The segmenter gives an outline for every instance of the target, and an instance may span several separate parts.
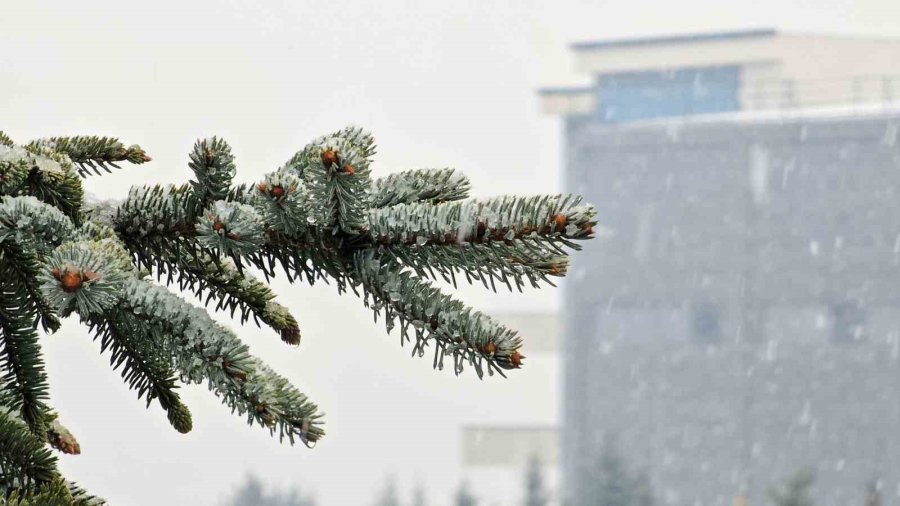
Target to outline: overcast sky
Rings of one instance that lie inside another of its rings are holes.
[[[52,2],[0,0],[0,128],[19,141],[48,135],[104,134],[142,145],[154,158],[154,163],[87,181],[89,191],[111,197],[124,195],[129,184],[185,181],[187,152],[196,138],[216,134],[229,140],[237,157],[239,180],[253,180],[278,166],[311,138],[352,123],[372,130],[379,142],[375,173],[421,167],[458,167],[471,177],[477,195],[548,192],[559,190],[559,123],[538,114],[534,90],[540,86],[584,82],[572,72],[568,43],[590,39],[772,26],[787,31],[900,37],[897,0],[611,1],[486,0],[426,1],[257,1]],[[429,360],[412,360],[352,296],[339,298],[331,287],[290,287],[282,282],[275,285],[300,321],[305,337],[300,349],[285,348],[271,332],[251,328],[241,331],[252,349],[318,401],[327,415],[328,436],[314,451],[280,446],[258,428],[248,428],[202,388],[187,388],[186,399],[195,416],[194,431],[185,437],[172,431],[157,405],[146,411],[97,354],[97,347],[74,321],[45,341],[54,404],[82,444],[83,456],[62,458],[65,473],[119,505],[174,504],[216,504],[248,470],[256,472],[271,486],[297,484],[329,505],[369,505],[385,474],[394,474],[405,491],[417,480],[428,485],[431,504],[445,505],[459,474],[458,423],[553,423],[556,419],[556,403],[531,402],[532,397],[552,398],[557,372],[552,360],[531,360],[529,369],[506,380],[477,381],[431,371]],[[558,307],[557,292],[493,295],[467,289],[463,298],[487,310],[551,311]]]

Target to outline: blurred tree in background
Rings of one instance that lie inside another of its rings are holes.
[[[400,506],[400,503],[395,480],[393,477],[388,477],[379,498],[375,504],[377,506]]]
[[[769,490],[769,497],[774,506],[813,506],[814,503],[809,494],[815,479],[814,471],[808,468],[804,468],[796,472],[786,479],[784,483]]]
[[[426,506],[427,503],[424,489],[421,484],[417,484],[413,491],[411,505],[414,506]]]
[[[455,506],[477,506],[477,502],[475,498],[470,491],[469,487],[467,482],[463,481],[460,485],[455,496],[453,504]]]
[[[274,492],[266,492],[260,480],[255,476],[252,475],[247,477],[239,489],[235,491],[232,497],[223,504],[223,506],[315,506],[316,502],[310,497],[302,495],[298,489],[294,488],[284,493]]]
[[[533,455],[529,461],[526,472],[525,481],[526,487],[525,506],[546,506],[549,502],[548,494],[545,488],[544,479],[541,461],[537,455]]]
[[[655,504],[654,491],[649,476],[646,471],[641,471],[636,474],[634,484],[635,482],[635,497],[634,506],[654,506]]]
[[[620,452],[617,439],[613,434],[607,434],[598,457],[595,479],[586,499],[583,504],[602,506],[652,506],[655,502],[651,483],[647,474],[643,472],[634,473],[630,470],[626,461]]]
[[[864,506],[882,506],[881,493],[878,480],[874,480],[867,485]]]

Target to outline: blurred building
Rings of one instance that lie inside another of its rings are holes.
[[[603,435],[615,434],[630,466],[647,471],[661,505],[728,505],[742,496],[751,504],[764,504],[766,489],[804,466],[816,469],[815,503],[825,505],[862,504],[871,485],[886,504],[900,504],[900,91],[900,41],[782,34],[772,30],[747,31],[573,44],[577,67],[593,79],[586,87],[542,89],[542,109],[564,119],[565,190],[582,194],[597,207],[603,231],[577,260],[565,290],[566,336],[561,346],[565,364],[561,476],[572,506],[588,506]]]
[[[460,440],[463,469],[463,479],[481,506],[504,506],[524,503],[526,469],[532,458],[540,462],[550,501],[549,506],[561,505],[559,491],[559,399],[557,394],[561,388],[558,371],[560,366],[559,345],[562,335],[563,321],[558,313],[513,313],[496,315],[497,320],[527,336],[527,366],[516,377],[516,388],[528,391],[529,410],[516,410],[511,420],[498,422],[495,417],[491,423],[482,423],[475,417],[460,427]]]

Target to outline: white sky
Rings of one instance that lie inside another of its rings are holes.
[[[154,163],[87,181],[89,191],[109,197],[123,196],[130,184],[186,181],[188,151],[195,138],[221,134],[233,145],[241,180],[251,180],[276,167],[311,138],[352,123],[372,130],[380,142],[375,174],[408,168],[450,166],[462,169],[472,178],[477,195],[550,192],[559,189],[559,126],[557,120],[539,116],[534,91],[539,86],[575,82],[567,47],[574,40],[771,26],[785,31],[900,36],[900,9],[895,0],[613,1],[320,1],[49,2],[0,0],[0,127],[18,141],[49,135],[104,134],[142,145],[154,158]],[[184,390],[195,416],[194,431],[185,437],[171,430],[157,405],[146,411],[97,354],[98,347],[73,320],[57,335],[44,339],[54,404],[82,444],[83,456],[62,458],[65,473],[118,505],[213,504],[250,470],[272,486],[297,484],[329,505],[370,505],[386,474],[395,474],[404,493],[419,479],[428,485],[431,504],[446,504],[459,478],[458,423],[551,423],[557,418],[553,390],[557,372],[551,361],[531,360],[529,369],[506,380],[478,381],[430,371],[430,360],[412,360],[352,296],[339,298],[331,287],[288,286],[282,282],[275,286],[298,317],[306,337],[300,349],[285,348],[271,332],[249,328],[241,332],[252,349],[318,401],[327,415],[328,437],[313,451],[279,445],[264,432],[231,415],[203,387]],[[484,309],[542,310],[556,308],[556,291],[513,296],[466,290],[463,297]]]

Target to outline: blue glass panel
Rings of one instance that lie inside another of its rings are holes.
[[[597,113],[601,120],[608,122],[621,122],[662,117],[734,111],[738,110],[739,66],[721,66],[719,67],[689,68],[662,72],[638,72],[601,75],[597,79],[598,105]]]

